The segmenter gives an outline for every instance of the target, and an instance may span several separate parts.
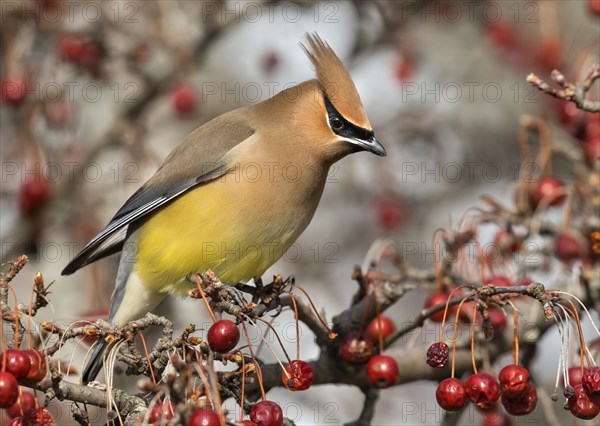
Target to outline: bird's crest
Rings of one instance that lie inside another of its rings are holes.
[[[325,42],[315,33],[306,35],[308,46],[300,44],[312,63],[316,73],[317,80],[327,96],[337,111],[346,119],[357,126],[370,130],[372,129],[366,115],[355,85],[348,72],[341,61],[329,45]]]

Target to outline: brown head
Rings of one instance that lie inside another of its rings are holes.
[[[353,152],[368,151],[380,156],[386,156],[386,150],[376,139],[353,81],[345,67],[330,46],[315,34],[307,36],[307,45],[302,45],[314,68],[317,79],[308,81],[283,91],[271,99],[263,103],[260,113],[261,117],[270,117],[271,121],[286,126],[284,144],[304,149],[309,148],[311,154],[318,156],[326,163],[332,163]],[[273,131],[272,137],[282,143],[279,133],[283,130],[278,126]]]

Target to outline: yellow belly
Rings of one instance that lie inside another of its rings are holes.
[[[224,183],[219,180],[197,188],[179,198],[152,216],[137,232],[138,249],[136,260],[136,270],[144,284],[160,292],[183,294],[195,285],[186,281],[186,277],[197,272],[203,273],[211,268],[224,283],[233,284],[259,276],[285,253],[308,224],[314,211],[299,211],[297,206],[268,202],[271,197],[257,198],[253,184],[230,181]]]

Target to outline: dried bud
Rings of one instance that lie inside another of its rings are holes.
[[[60,330],[60,328],[55,324],[51,322],[42,322],[40,325],[41,329],[52,333],[58,333]]]
[[[245,375],[250,375],[255,373],[256,369],[254,363],[249,363],[251,364],[246,364]]]
[[[566,386],[563,393],[566,398],[569,399],[575,396],[575,390],[571,385],[567,385],[569,386]]]
[[[157,386],[151,381],[147,379],[139,379],[137,382],[137,386],[141,391],[146,392],[156,392],[157,390]]]
[[[193,346],[199,345],[202,343],[202,339],[199,337],[189,337],[187,342]]]
[[[483,320],[482,327],[484,334],[486,340],[491,340],[494,334],[493,326],[489,318],[489,316],[485,316]]]
[[[100,331],[94,327],[85,327],[83,331],[84,335],[89,336],[96,336],[100,335]],[[107,337],[108,339],[108,336]]]
[[[60,363],[60,371],[62,374],[69,375],[79,375],[80,373],[79,369],[69,363],[68,364],[64,363]]]
[[[44,280],[42,275],[39,271],[35,274],[34,283],[37,287],[43,287],[44,285]]]
[[[3,316],[4,320],[9,321],[7,322],[12,322],[17,323],[15,322],[19,321],[21,315],[19,312],[11,311],[10,312],[6,312]]]
[[[203,389],[204,388],[200,387],[196,389],[195,389],[190,397],[192,401],[197,401],[203,394]]]
[[[243,359],[243,356],[239,353],[235,353],[230,355],[229,355],[228,359],[233,362],[239,364],[241,364]]]

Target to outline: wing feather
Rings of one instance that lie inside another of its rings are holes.
[[[128,227],[190,190],[202,184],[210,182],[226,173],[226,167],[221,166],[195,179],[171,184],[167,184],[150,188],[142,187],[131,197],[115,215],[104,229],[86,245],[78,255],[74,257],[71,261],[62,271],[62,275],[70,275],[82,267],[97,260],[120,251],[126,238]]]
[[[140,224],[151,214],[188,191],[214,180],[228,172],[228,166],[224,159],[230,150],[254,134],[254,130],[244,119],[243,109],[238,111],[235,119],[229,113],[210,121],[193,132],[177,147],[172,152],[152,178],[132,195],[118,211],[105,228],[82,249],[62,271],[62,275],[69,275],[86,265],[104,257],[121,251],[125,240],[131,230]],[[197,160],[200,155],[204,160]]]

